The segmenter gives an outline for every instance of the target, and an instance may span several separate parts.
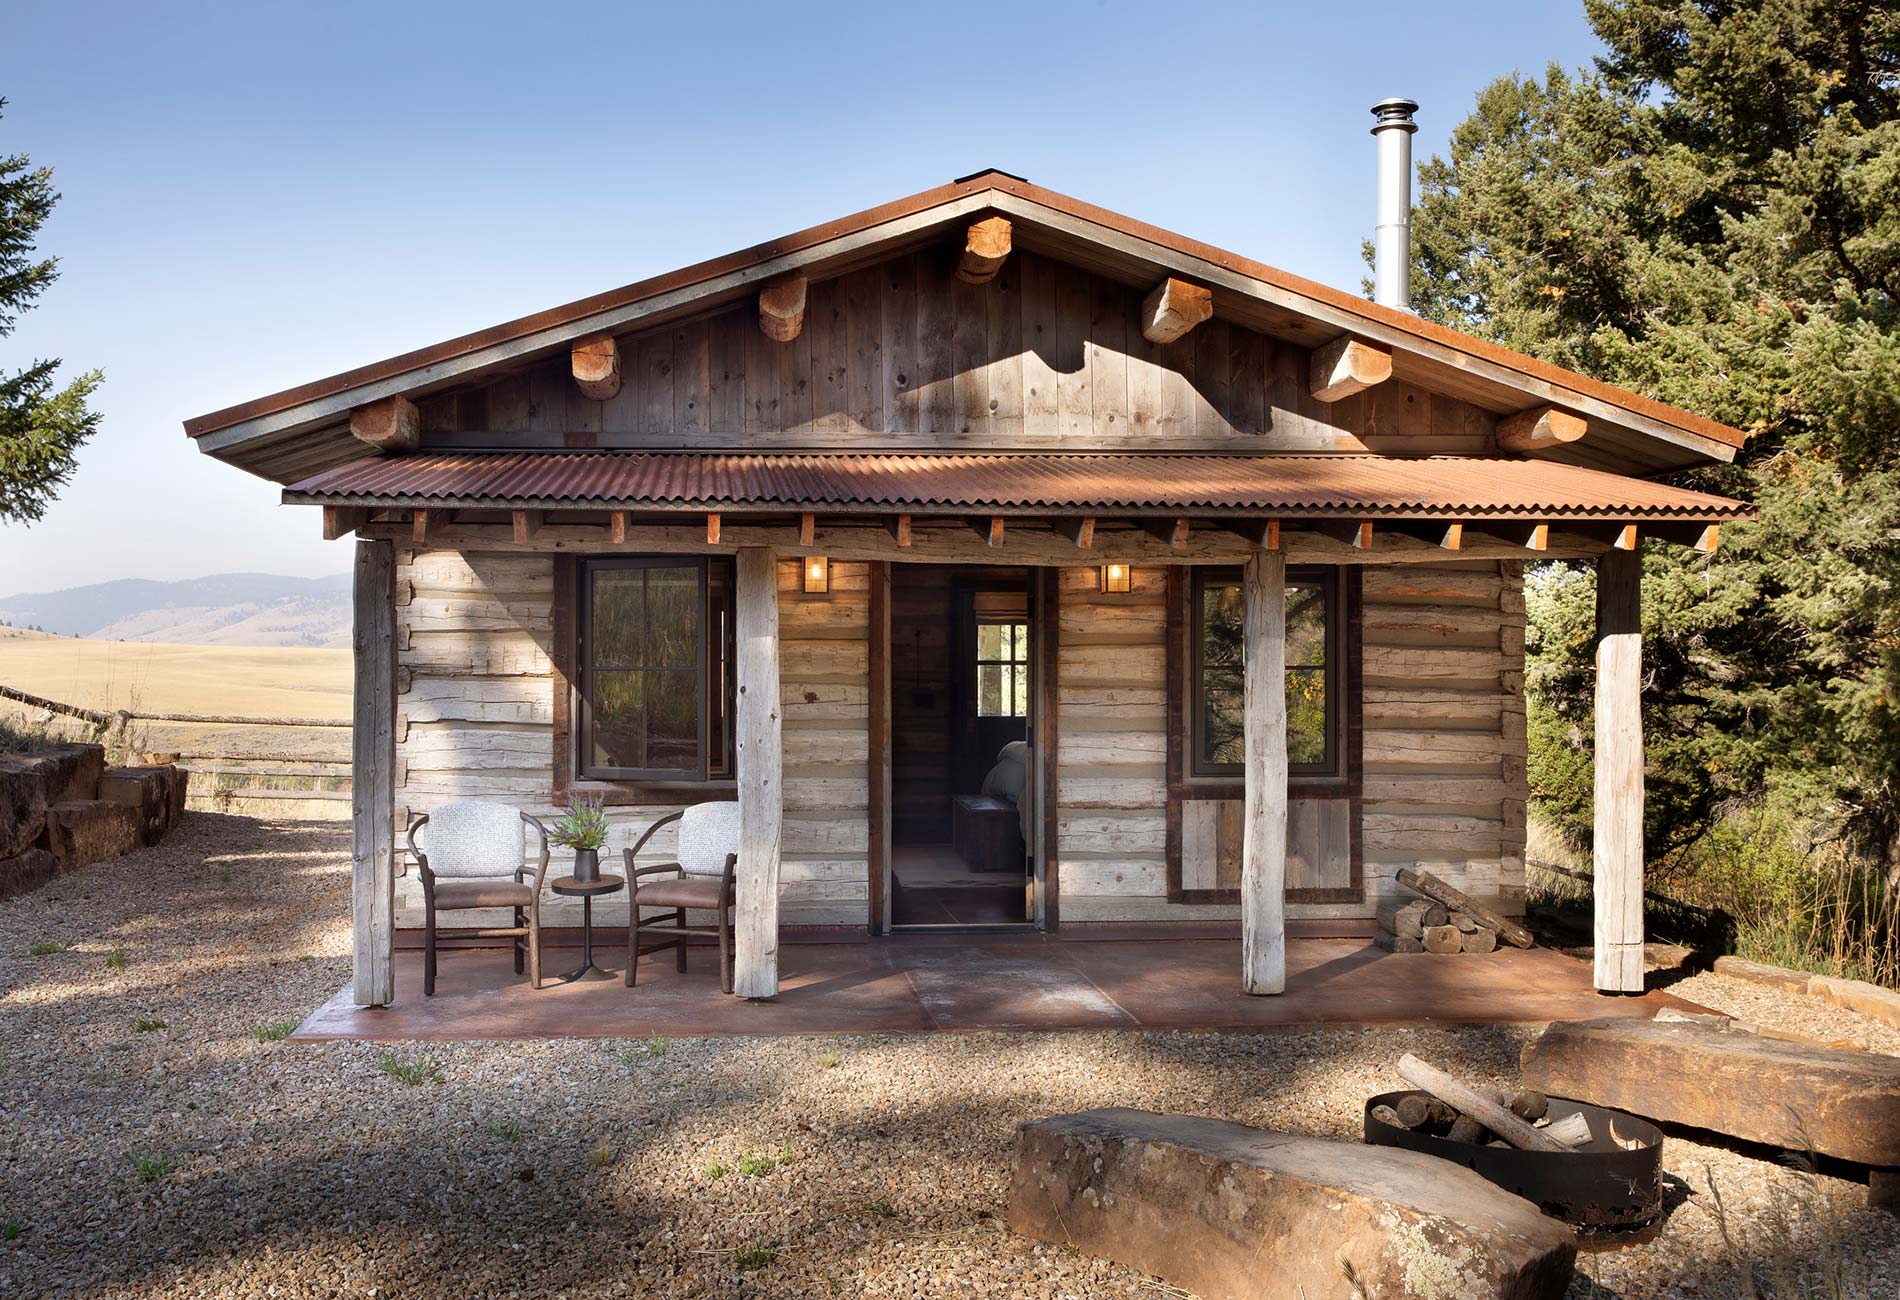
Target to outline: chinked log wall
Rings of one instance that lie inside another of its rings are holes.
[[[1363,578],[1364,745],[1362,846],[1366,901],[1358,904],[1293,904],[1291,916],[1366,916],[1402,865],[1424,865],[1474,894],[1522,899],[1524,822],[1523,603],[1520,565],[1365,566]],[[454,798],[489,796],[550,818],[553,729],[553,557],[400,553],[397,571],[397,834],[414,813]],[[1101,595],[1093,567],[1062,570],[1057,704],[1060,741],[1058,832],[1062,914],[1067,921],[1233,916],[1231,906],[1170,904],[1166,898],[1165,572],[1140,566],[1131,595]],[[779,566],[786,815],[781,897],[785,924],[864,924],[868,893],[868,566],[839,562],[827,597],[804,596],[795,563]],[[612,806],[614,852],[666,807]],[[398,880],[397,925],[420,925],[420,882],[407,871]],[[576,924],[578,903],[551,896],[544,900],[545,923]],[[606,924],[624,920],[624,899],[609,899],[597,912]],[[652,862],[671,858],[671,834],[663,831],[649,848]],[[1312,868],[1330,880],[1341,864],[1318,861]]]
[[[1496,454],[1494,415],[1396,379],[1326,404],[1312,396],[1309,352],[1216,316],[1169,345],[1150,344],[1138,327],[1143,291],[1025,251],[986,284],[970,285],[953,276],[954,251],[915,253],[810,286],[804,328],[795,340],[776,344],[762,335],[753,303],[620,339],[624,380],[612,400],[593,400],[576,385],[565,353],[479,387],[434,395],[419,403],[424,447],[833,447],[857,451],[999,447],[1153,450],[1194,446],[1251,450]]]

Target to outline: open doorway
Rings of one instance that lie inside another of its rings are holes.
[[[1024,925],[1033,920],[1033,628],[1030,573],[1019,568],[906,565],[891,566],[891,923],[895,927]]]

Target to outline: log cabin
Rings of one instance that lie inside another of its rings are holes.
[[[1526,826],[1525,567],[1546,560],[1588,561],[1598,573],[1596,986],[1640,991],[1643,977],[1639,572],[1645,544],[1714,549],[1720,528],[1751,508],[1658,480],[1738,453],[1740,431],[1416,318],[1382,257],[1380,302],[1337,291],[994,170],[741,251],[188,421],[199,450],[271,481],[355,546],[354,1000],[390,1003],[394,932],[418,925],[419,892],[400,840],[411,817],[456,797],[493,797],[547,818],[579,794],[605,800],[621,846],[683,802],[739,802],[737,993],[773,997],[781,932],[796,926],[875,936],[922,926],[1222,923],[1242,935],[1241,988],[1260,995],[1283,989],[1287,933],[1362,933],[1402,867],[1424,868],[1509,915],[1523,912]]]

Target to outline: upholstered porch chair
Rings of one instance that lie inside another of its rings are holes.
[[[511,937],[516,975],[524,974],[524,956],[532,987],[541,988],[539,901],[550,858],[547,828],[534,816],[497,802],[468,800],[443,805],[414,820],[407,830],[408,847],[418,867],[424,894],[425,918],[424,995],[433,996],[437,972],[438,912],[512,908],[513,926],[497,928],[461,928],[448,934],[488,938]],[[524,851],[529,827],[539,836],[538,860],[530,878]],[[425,846],[418,844],[417,835],[426,825]]]
[[[625,873],[632,891],[625,985],[635,987],[637,963],[641,954],[676,947],[677,970],[687,971],[687,938],[716,938],[718,942],[722,992],[731,994],[734,987],[732,916],[735,899],[734,879],[739,839],[739,807],[735,800],[695,804],[655,821],[635,845],[624,850]],[[638,867],[635,859],[651,838],[664,826],[678,823],[676,862]],[[714,912],[713,928],[686,926],[688,909]],[[641,909],[663,909],[659,915],[642,920]],[[666,936],[647,941],[642,934]]]

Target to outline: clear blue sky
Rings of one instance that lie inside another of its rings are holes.
[[[277,505],[278,488],[198,454],[180,431],[183,418],[738,248],[991,166],[1318,280],[1357,290],[1374,197],[1370,103],[1396,93],[1421,101],[1418,157],[1437,151],[1492,77],[1586,63],[1598,49],[1576,1],[1490,3],[849,5],[119,4],[11,0],[0,64],[0,150],[52,165],[64,199],[41,235],[63,276],[0,351],[9,371],[40,355],[104,368],[103,425],[62,498],[34,528],[0,527],[0,595],[124,577],[183,577],[240,569],[320,576],[347,567],[346,543],[322,543],[315,511]]]

